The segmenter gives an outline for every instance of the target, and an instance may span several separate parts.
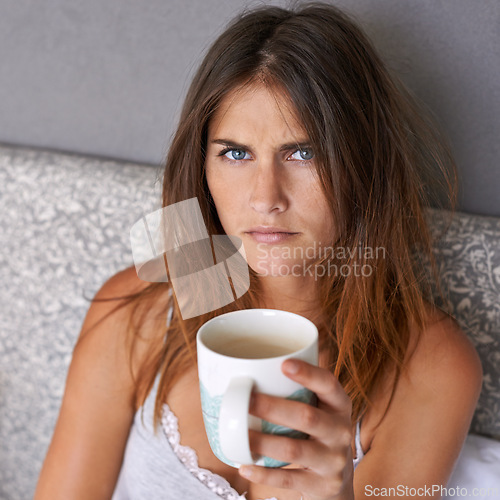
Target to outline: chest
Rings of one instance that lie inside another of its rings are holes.
[[[300,494],[288,490],[278,489],[263,485],[252,483],[241,477],[236,469],[225,464],[216,458],[211,449],[205,432],[202,414],[198,378],[195,368],[182,376],[172,389],[169,394],[166,402],[178,420],[178,428],[181,438],[181,445],[190,447],[196,452],[198,459],[198,466],[208,470],[226,479],[239,494],[246,493],[247,500],[268,499],[275,497],[279,500],[300,500]]]

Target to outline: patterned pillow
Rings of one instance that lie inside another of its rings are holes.
[[[117,271],[133,263],[129,240],[130,227],[142,216],[155,209],[159,201],[158,170],[149,166],[35,150],[0,147],[0,233],[3,237],[0,255],[0,301],[2,309],[0,326],[0,499],[7,500],[32,498],[39,471],[53,432],[63,392],[66,374],[75,342],[91,298],[104,281]]]
[[[483,386],[478,405],[471,426],[471,432],[481,434],[500,439],[500,218],[455,213],[447,232],[435,242],[434,248],[439,270],[440,278],[445,297],[445,304],[436,294],[436,303],[455,317],[476,348],[482,362],[484,375]],[[450,213],[434,209],[429,212],[432,233],[437,237],[445,230]]]

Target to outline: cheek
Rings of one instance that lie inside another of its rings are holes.
[[[308,218],[313,219],[317,218],[317,223],[320,220],[325,218],[330,211],[328,205],[328,204],[323,192],[316,182],[309,181],[308,183],[304,182],[295,190],[295,195],[294,197],[303,213],[308,215]]]
[[[334,223],[331,208],[322,190],[319,186],[311,186],[312,188],[305,200],[304,198],[303,213],[307,214],[307,218],[311,227],[315,233],[315,238],[323,240],[331,238],[334,239]]]
[[[213,175],[212,169],[207,169],[206,174],[207,183],[210,193],[215,205],[219,219],[225,230],[227,230],[226,225],[229,218],[230,214],[234,212],[234,190],[230,188],[225,180],[219,176]]]
[[[213,169],[207,167],[206,172],[206,179],[210,194],[217,208],[220,203],[221,196],[224,191],[223,186],[221,186],[220,179],[213,173]]]
[[[319,227],[321,239],[325,239],[333,241],[335,237],[335,226],[330,206],[325,199],[321,206],[320,211],[322,215],[319,221]]]
[[[207,164],[205,164],[205,176],[208,188],[213,198],[214,192],[213,194],[214,188],[214,182],[213,169]]]

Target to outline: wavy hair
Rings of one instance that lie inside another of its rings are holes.
[[[419,263],[418,255],[428,259],[437,278],[426,207],[440,205],[455,209],[457,186],[456,169],[449,147],[430,114],[387,68],[360,27],[348,16],[337,8],[324,3],[307,3],[294,8],[263,7],[244,12],[231,22],[209,49],[190,86],[165,164],[162,201],[165,206],[197,196],[209,234],[224,234],[207,185],[204,169],[208,124],[224,98],[234,89],[260,82],[287,99],[307,133],[315,154],[315,165],[339,235],[334,245],[344,248],[384,248],[383,256],[350,251],[336,262],[351,267],[369,265],[373,272],[368,276],[355,274],[326,276],[319,281],[322,317],[329,318],[319,324],[321,348],[328,366],[339,379],[353,403],[353,423],[357,420],[371,404],[370,395],[387,371],[394,368],[393,393],[408,352],[411,325],[421,331],[426,321],[426,300],[431,300],[431,290]],[[140,337],[142,325],[152,302],[163,304],[157,319],[157,334],[150,338],[148,361],[136,374],[138,407],[144,401],[158,372],[160,376],[154,419],[159,420],[162,403],[181,374],[195,362],[195,336],[198,328],[207,320],[227,311],[260,306],[259,277],[251,271],[251,289],[237,301],[214,312],[183,321],[167,283],[154,283],[129,299],[134,303],[131,325],[134,338]],[[175,307],[165,343],[165,315],[172,301]]]

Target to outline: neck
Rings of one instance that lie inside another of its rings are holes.
[[[295,313],[303,316],[314,321],[320,313],[318,305],[318,294],[316,285],[314,281],[303,277],[285,276],[273,277],[268,276],[260,278],[263,295],[263,307],[274,309],[278,309]]]
[[[308,280],[290,276],[283,276],[279,277],[260,277],[261,288],[263,293],[262,298],[261,307],[266,308],[283,310],[298,314],[310,320],[318,327],[320,337],[326,334],[323,312],[319,305],[319,292],[317,284],[314,280]],[[320,346],[320,353],[319,360],[320,366],[327,367],[331,361],[328,352],[322,352]]]

